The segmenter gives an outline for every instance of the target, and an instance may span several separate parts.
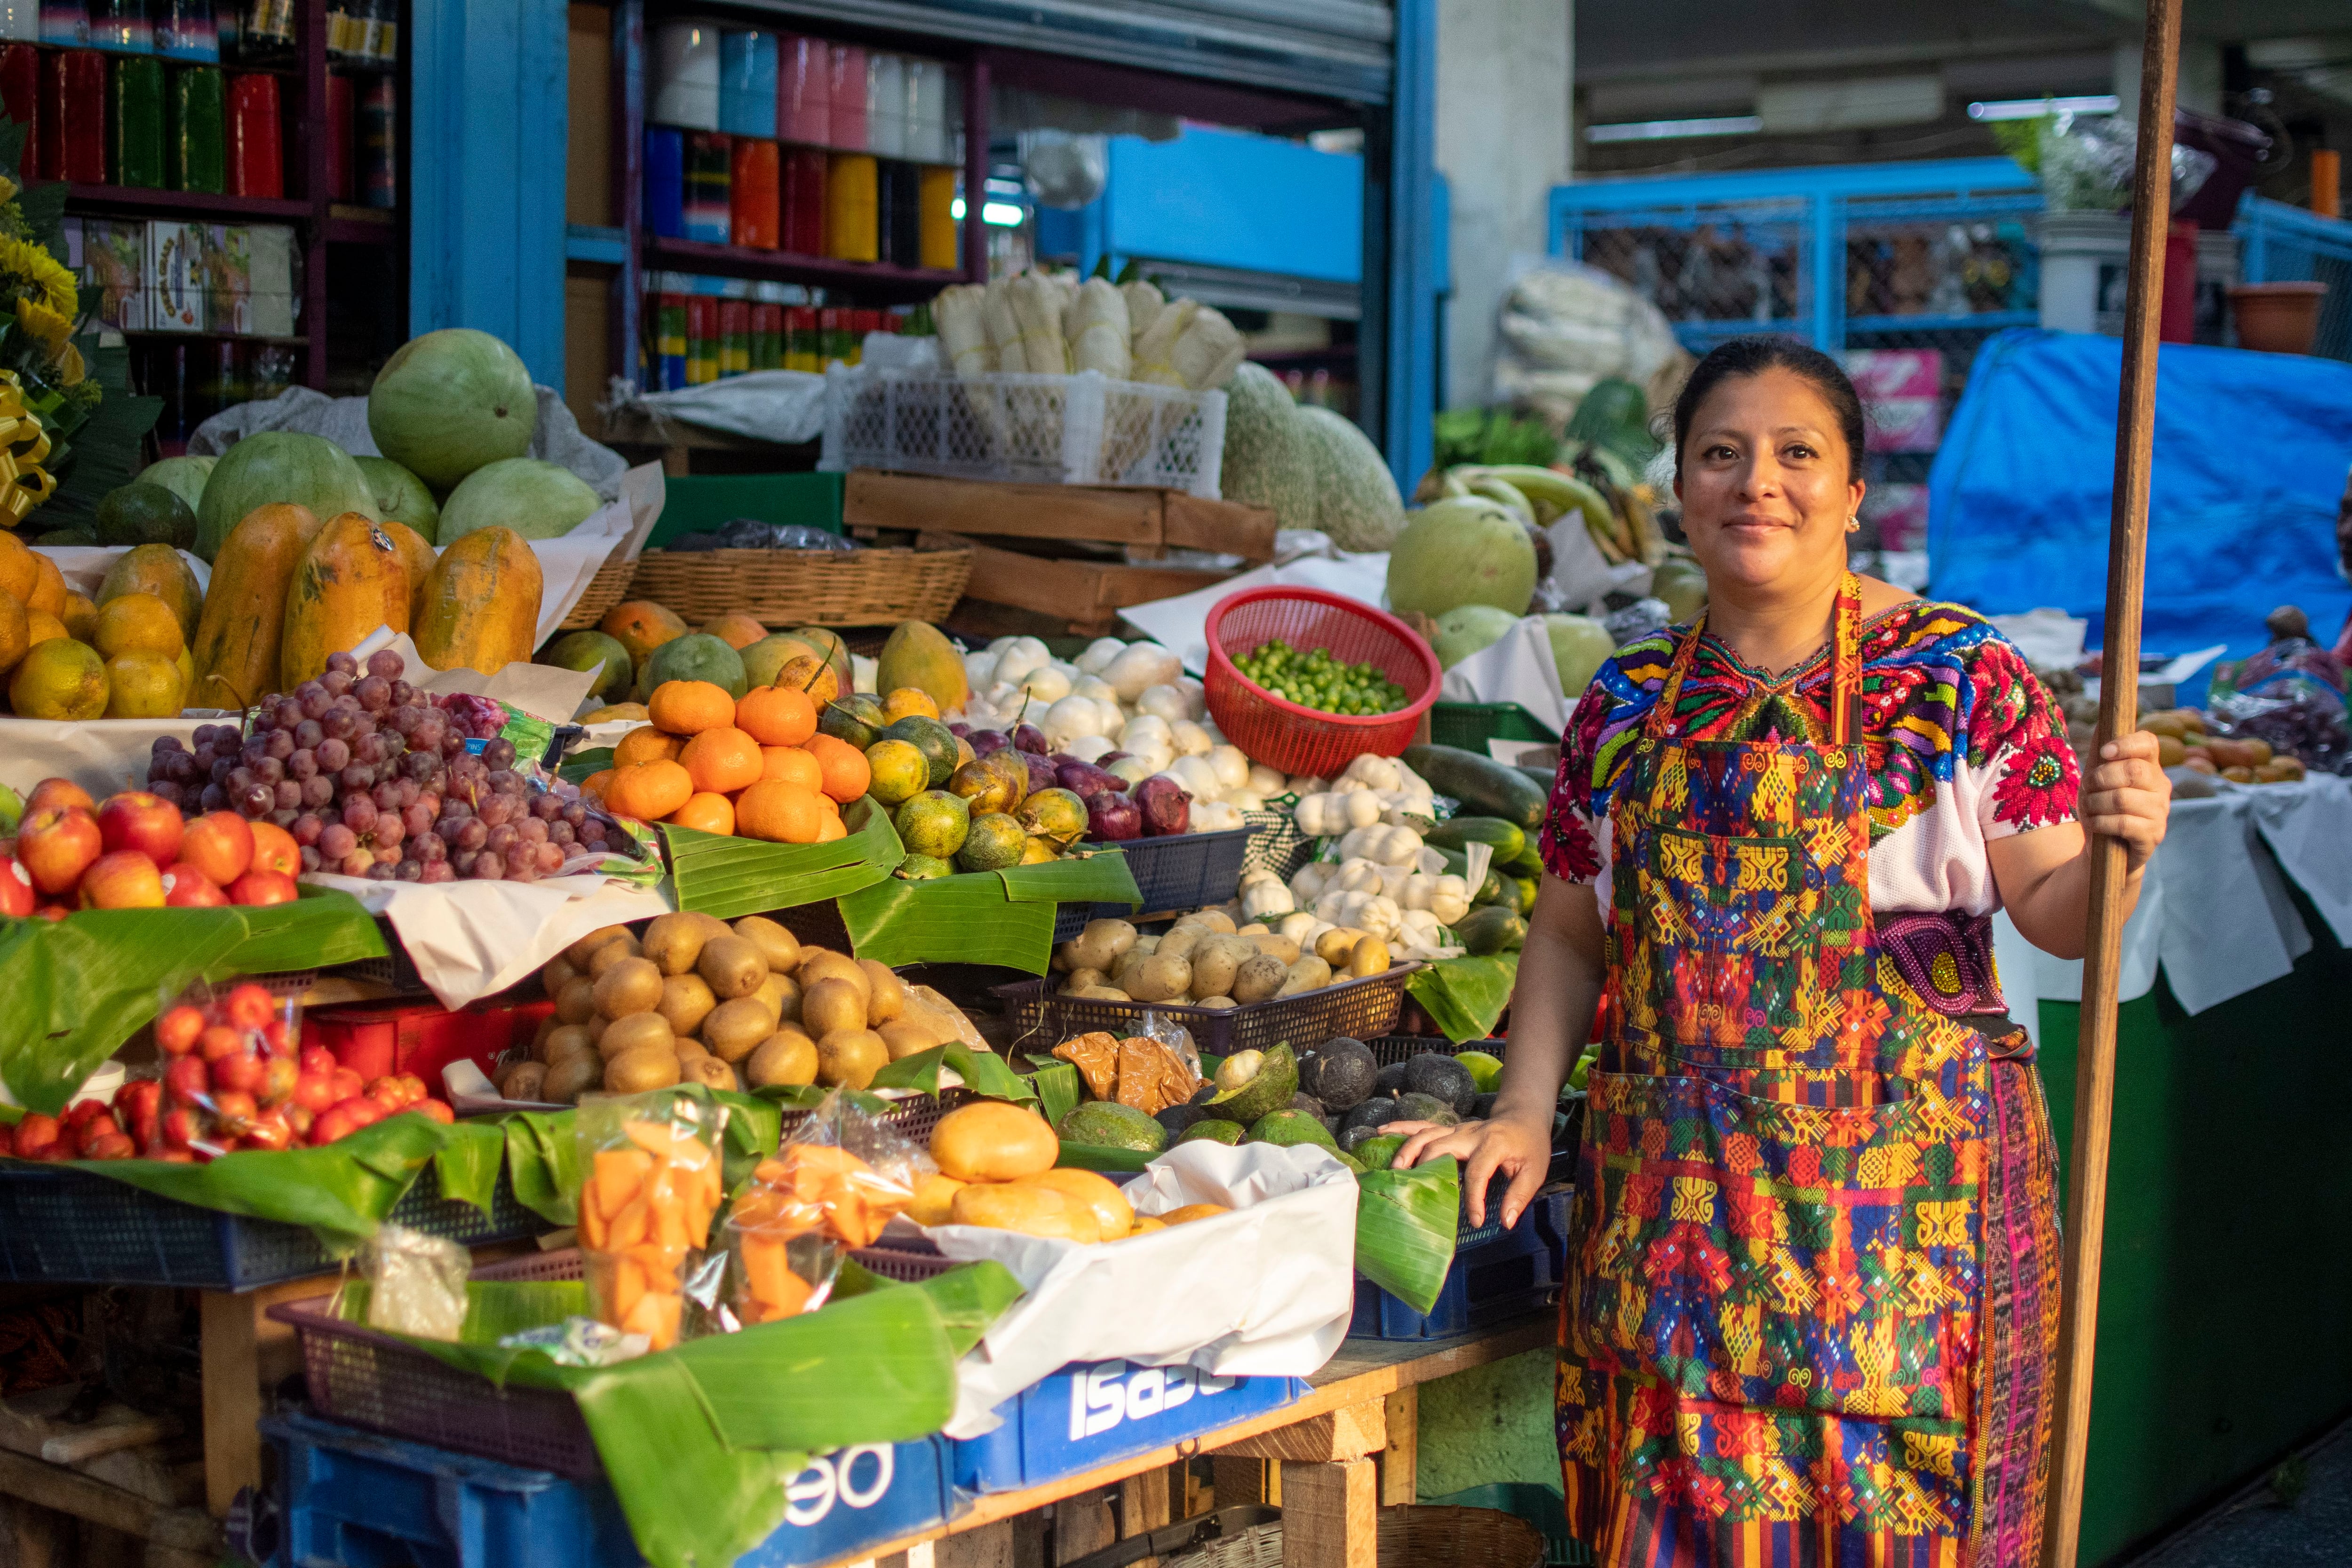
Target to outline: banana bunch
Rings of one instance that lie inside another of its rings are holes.
[[[1571,512],[1578,514],[1605,559],[1613,564],[1637,560],[1654,567],[1665,559],[1670,548],[1653,516],[1654,497],[1647,487],[1635,482],[1621,486],[1602,473],[1593,482],[1559,469],[1531,465],[1461,465],[1443,470],[1432,470],[1420,486],[1415,500],[1423,503],[1450,497],[1480,496],[1509,508],[1540,530]]]

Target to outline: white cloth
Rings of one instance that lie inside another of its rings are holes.
[[[1444,674],[1440,699],[1446,701],[1488,703],[1515,702],[1556,732],[1565,730],[1570,708],[1563,693],[1548,631],[1540,616],[1522,617],[1500,640],[1462,660]]]

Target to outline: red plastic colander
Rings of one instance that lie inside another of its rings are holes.
[[[1253,760],[1291,773],[1332,777],[1360,754],[1397,755],[1412,741],[1421,719],[1440,692],[1442,669],[1431,647],[1398,617],[1357,600],[1309,587],[1267,586],[1236,592],[1213,605],[1203,625],[1209,652],[1204,693],[1211,716],[1230,741]],[[1233,660],[1275,637],[1306,652],[1320,647],[1343,663],[1370,662],[1409,695],[1404,708],[1383,715],[1350,716],[1326,713],[1282,699],[1242,675]]]

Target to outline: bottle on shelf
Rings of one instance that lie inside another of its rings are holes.
[[[698,292],[687,296],[688,333],[687,384],[698,385],[718,381],[720,352],[718,325],[718,298]]]
[[[827,132],[824,144],[836,150],[864,151],[868,143],[866,121],[867,72],[866,52],[861,46],[828,44],[829,62],[827,101]]]
[[[265,72],[245,72],[230,77],[227,86],[227,176],[230,195],[277,199],[284,196],[284,163],[281,140],[278,78]]]
[[[365,0],[326,0],[326,51],[331,64],[341,66],[362,65],[367,62],[366,45],[368,20]]]
[[[217,64],[221,58],[220,42],[212,0],[153,0],[152,26],[155,51],[168,58]]]
[[[878,162],[868,153],[835,153],[829,161],[826,181],[826,210],[824,255],[832,259],[870,263],[879,259]]]
[[[653,390],[677,390],[687,385],[688,331],[688,298],[680,279],[671,275],[656,273],[654,279],[657,289],[650,314],[653,322],[654,352],[649,379]]]
[[[26,136],[20,168],[37,174],[43,165],[39,134],[41,53],[33,43],[0,43],[0,111],[24,128]]]
[[[720,129],[735,136],[771,138],[776,137],[779,62],[776,35],[764,29],[727,29],[720,33]]]
[[[751,369],[754,373],[784,369],[783,325],[784,310],[782,285],[763,281],[754,285],[751,316]]]
[[[881,163],[879,183],[881,205],[880,232],[882,258],[893,265],[909,268],[921,266],[921,169],[916,164],[901,160],[891,160]]]
[[[121,57],[109,61],[108,141],[111,155],[110,182],[121,186],[159,189],[165,185],[165,117],[164,68],[161,60],[152,55]]]
[[[866,150],[882,158],[898,158],[904,155],[907,130],[905,60],[898,55],[874,50],[867,55],[866,91]]]
[[[822,147],[829,137],[830,48],[824,40],[794,35],[782,35],[778,43],[778,98],[775,135],[785,142]]]
[[[751,367],[751,320],[752,303],[749,298],[722,297],[719,301],[718,330],[720,343],[719,373],[722,379],[749,373]]]
[[[719,30],[706,21],[665,22],[656,33],[651,70],[649,119],[659,123],[713,132],[719,132],[722,69]]]
[[[647,231],[660,237],[679,238],[685,237],[685,132],[673,128],[649,125],[645,130],[643,162],[644,177],[643,222]]]
[[[399,43],[398,0],[368,0],[368,18],[364,49],[367,58],[377,69],[391,70],[396,68],[399,60]]]
[[[43,56],[42,80],[37,136],[40,157],[37,168],[43,178],[90,184],[104,184],[107,178],[105,119],[107,109],[105,57],[88,49],[65,49]]]
[[[151,54],[154,48],[153,28],[145,0],[88,0],[90,46],[115,53]]]
[[[686,135],[684,224],[685,237],[698,243],[728,245],[731,232],[730,205],[731,158],[729,137],[714,132],[690,132]]]
[[[821,372],[823,368],[822,345],[818,309],[808,305],[788,305],[785,310],[784,368],[812,373]]]
[[[392,210],[397,204],[397,88],[392,76],[380,74],[369,77],[361,87],[357,112],[357,184],[362,204],[373,209]]]
[[[910,160],[929,164],[946,163],[950,159],[947,121],[947,71],[942,61],[909,58],[906,64],[906,102],[907,130],[903,154]]]
[[[773,141],[740,135],[732,142],[730,172],[730,243],[737,247],[773,250],[779,244],[780,201],[778,146]]]
[[[953,270],[959,264],[959,227],[953,213],[958,177],[956,170],[943,166],[925,166],[920,170],[919,198],[919,265],[928,268]]]
[[[785,148],[781,157],[779,216],[780,246],[785,251],[803,257],[822,256],[824,249],[828,153],[813,147]]]
[[[239,64],[259,68],[290,68],[299,62],[299,37],[296,14],[296,0],[243,0],[237,31],[236,58]]]
[[[211,66],[185,66],[173,70],[170,82],[166,181],[172,189],[218,195],[226,190],[225,147],[225,81],[219,68]]]

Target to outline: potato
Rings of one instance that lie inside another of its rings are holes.
[[[1136,1000],[1126,991],[1113,985],[1099,985],[1091,987],[1079,994],[1086,999],[1118,1002],[1128,1002]]]
[[[1116,959],[1134,946],[1137,935],[1136,928],[1129,921],[1109,919],[1091,921],[1068,945],[1076,965],[1109,972]]]
[[[630,1050],[606,1061],[604,1085],[610,1091],[621,1094],[633,1094],[674,1086],[681,1080],[682,1068],[674,1051],[649,1047]]]
[[[541,1098],[541,1089],[549,1069],[543,1063],[532,1061],[510,1064],[501,1069],[493,1080],[502,1099],[520,1100],[535,1100]]]
[[[1273,929],[1262,921],[1252,921],[1240,925],[1237,929],[1237,933],[1254,938],[1259,935],[1269,934]]]
[[[818,1063],[815,1043],[797,1027],[785,1027],[762,1040],[745,1061],[745,1077],[752,1088],[783,1085],[805,1085],[814,1083]]]
[[[1229,1010],[1236,1005],[1234,999],[1228,995],[1221,994],[1200,999],[1193,1005],[1198,1006],[1220,1010]]]
[[[1299,948],[1295,941],[1270,931],[1252,935],[1251,939],[1261,953],[1274,957],[1286,967],[1299,960]]]
[[[698,955],[696,970],[722,1001],[749,995],[757,990],[769,973],[760,951],[751,941],[731,933],[708,940]]]
[[[1284,981],[1276,992],[1276,995],[1285,996],[1321,988],[1330,984],[1332,977],[1331,966],[1322,959],[1309,955],[1299,959],[1287,968]]]
[[[693,970],[709,934],[697,917],[691,913],[674,913],[656,918],[648,925],[642,939],[642,950],[646,957],[657,965],[664,975],[682,974]]]
[[[1232,934],[1238,929],[1231,914],[1222,908],[1208,907],[1184,918],[1187,921],[1199,923],[1214,932],[1222,934]]]
[[[928,1025],[906,1017],[881,1023],[876,1031],[883,1040],[893,1061],[934,1048],[943,1043]]]
[[[630,1051],[656,1046],[673,1054],[675,1038],[666,1020],[657,1013],[648,1012],[613,1020],[596,1044],[599,1054],[607,1063]]]
[[[817,1043],[817,1081],[826,1086],[863,1089],[890,1059],[887,1047],[880,1036],[868,1029],[860,1027],[837,1030],[820,1037]]]
[[[708,1050],[730,1063],[743,1060],[780,1027],[755,996],[721,1002],[701,1023],[700,1037]]]
[[[1181,921],[1177,926],[1164,935],[1154,950],[1154,955],[1188,961],[1202,942],[1215,934],[1200,926]]]
[[[792,931],[778,922],[765,917],[754,915],[738,919],[732,928],[733,933],[751,942],[759,949],[772,974],[791,974],[800,961],[801,946]]]
[[[625,932],[620,939],[600,945],[591,953],[585,973],[590,979],[599,978],[614,964],[641,955],[641,950],[635,939]]]
[[[1128,980],[1140,970],[1141,965],[1150,958],[1153,954],[1131,949],[1115,960],[1108,977],[1109,984],[1124,988]]]
[[[526,1054],[528,1059],[543,1062],[546,1058],[546,1042],[556,1028],[570,1026],[563,1025],[551,1013],[541,1019],[535,1027],[533,1036]]]
[[[564,950],[563,956],[577,970],[585,970],[593,955],[605,944],[616,940],[626,940],[632,942],[634,952],[634,939],[625,926],[616,924],[599,928],[574,941]]]
[[[582,973],[561,955],[547,961],[540,972],[543,991],[550,998],[559,994],[564,984]]]
[[[1349,956],[1346,972],[1349,977],[1364,977],[1382,973],[1391,966],[1391,959],[1386,941],[1376,936],[1366,935],[1355,943]]]
[[[583,1026],[592,1045],[598,1044],[611,1021],[600,1014],[593,1014]]]
[[[1156,952],[1164,938],[1161,934],[1150,933],[1138,934],[1129,952],[1129,956],[1139,957],[1150,956]]]
[[[1102,972],[1088,968],[1080,968],[1068,973],[1061,991],[1066,994],[1077,994],[1090,988],[1106,984],[1108,977]]]
[[[691,1035],[718,1004],[718,999],[708,984],[698,973],[667,977],[662,984],[661,999],[656,1009],[669,1025],[674,1034],[683,1037]]]
[[[798,1022],[803,990],[793,976],[775,973],[772,970],[767,979],[752,997],[767,1007],[777,1022]]]
[[[560,1022],[566,1024],[582,1024],[597,1012],[594,1001],[594,983],[583,977],[574,977],[557,996],[554,1016]]]
[[[793,977],[803,989],[803,999],[814,985],[823,979],[838,979],[848,983],[856,990],[861,1009],[870,998],[872,980],[853,958],[827,950],[804,951],[802,963],[796,968]]]
[[[583,1053],[596,1056],[595,1038],[583,1025],[562,1025],[551,1031],[538,1050],[533,1052],[534,1059],[551,1066],[570,1056]]]
[[[1241,965],[1235,974],[1229,993],[1238,1004],[1248,1004],[1270,998],[1281,989],[1287,978],[1287,965],[1273,955],[1261,952]]]
[[[1191,964],[1185,958],[1155,953],[1143,961],[1130,975],[1124,988],[1137,1000],[1155,1002],[1181,1000],[1189,994],[1192,979]]]
[[[853,984],[839,977],[817,980],[803,994],[802,1005],[802,1025],[814,1037],[820,1040],[835,1032],[866,1027],[866,1000]]]
[[[1192,989],[1195,994],[1216,995],[1227,994],[1241,964],[1255,954],[1255,947],[1245,939],[1223,934],[1212,936],[1195,948],[1191,959],[1192,972]]]
[[[1349,962],[1349,955],[1365,933],[1354,928],[1335,928],[1323,932],[1314,942],[1314,955],[1335,968]]]
[[[572,1104],[585,1091],[598,1087],[603,1083],[604,1062],[593,1053],[580,1053],[549,1066],[538,1091],[542,1101]]]
[[[741,1086],[736,1068],[707,1053],[690,1061],[683,1061],[681,1065],[681,1081],[699,1083],[713,1089],[731,1091],[740,1090]]]
[[[903,981],[887,966],[873,960],[858,960],[858,965],[866,974],[869,984],[866,1021],[869,1026],[877,1026],[900,1016],[906,1009],[907,989]]]

